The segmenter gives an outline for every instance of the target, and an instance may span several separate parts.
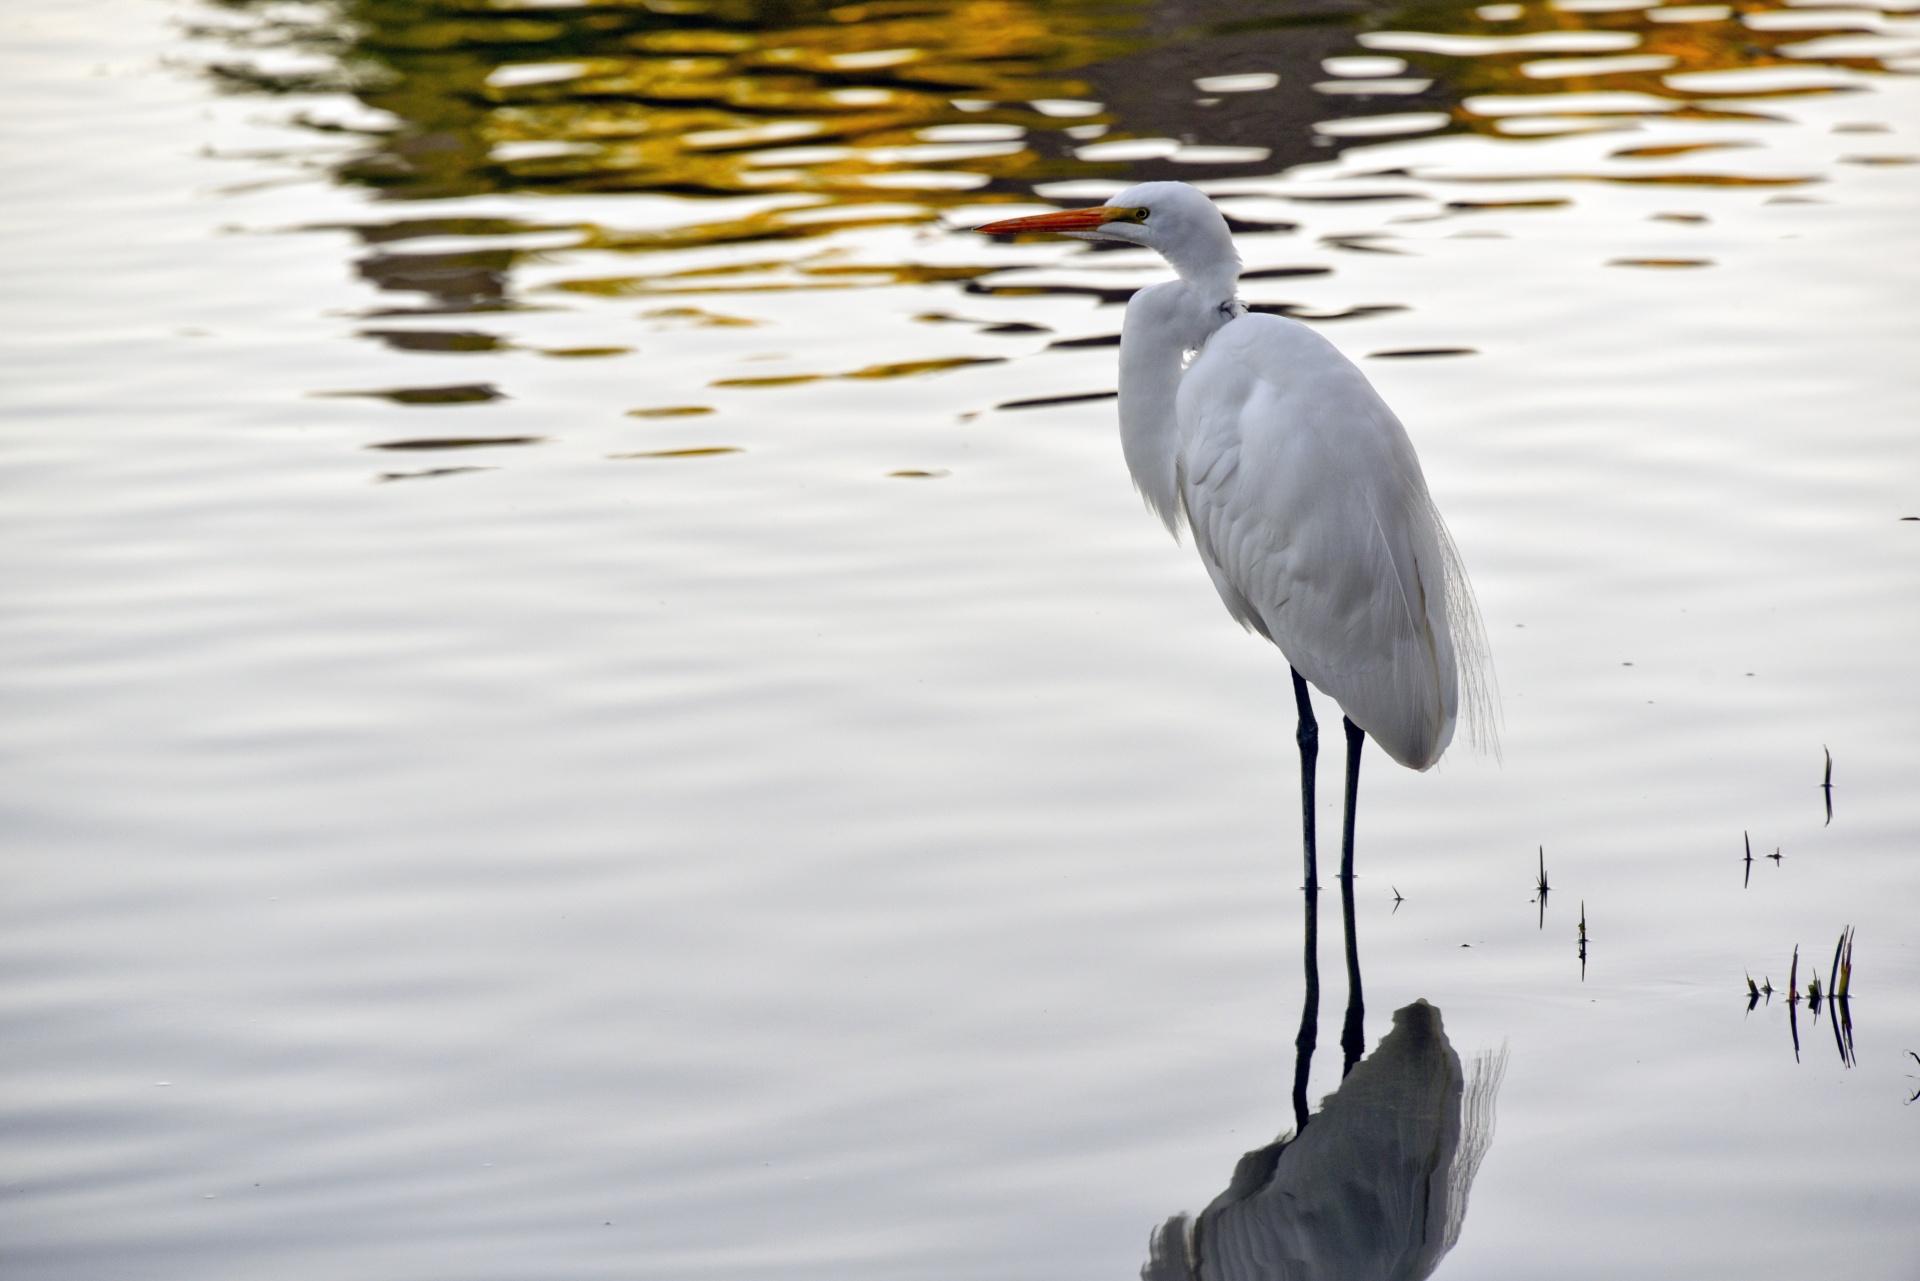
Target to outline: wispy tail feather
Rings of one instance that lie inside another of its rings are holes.
[[[1497,678],[1492,664],[1489,645],[1463,558],[1437,508],[1431,513],[1441,549],[1445,580],[1445,603],[1447,622],[1452,636],[1459,689],[1459,722],[1464,724],[1467,740],[1475,749],[1501,759],[1499,738],[1502,716]]]

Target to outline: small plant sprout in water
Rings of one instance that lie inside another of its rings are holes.
[[[1543,845],[1538,848],[1538,870],[1536,886],[1537,900],[1539,907],[1539,919],[1538,928],[1544,930],[1544,913],[1550,891],[1550,887],[1544,865],[1544,849]]]
[[[1839,1055],[1844,1066],[1852,1067],[1856,1063],[1849,997],[1852,964],[1853,926],[1844,927],[1837,942],[1828,982],[1827,997],[1830,1025],[1833,1030]]]
[[[1584,983],[1586,971],[1588,939],[1584,902],[1582,900],[1578,925],[1578,957],[1581,968],[1581,978]]]
[[[1823,744],[1823,753],[1825,757],[1825,770],[1821,786],[1825,803],[1825,825],[1830,825],[1833,817],[1832,790],[1832,759],[1830,750]]]
[[[1837,942],[1828,984],[1831,1000],[1846,1001],[1849,994],[1852,963],[1853,927],[1849,925],[1844,928]]]
[[[1794,949],[1787,992],[1787,1002],[1790,1030],[1796,1063],[1800,1062],[1800,1044],[1798,1035],[1797,1014],[1800,997],[1797,981],[1798,950],[1797,943]]]
[[[1743,889],[1750,886],[1751,867],[1753,862],[1753,857],[1750,837],[1750,833],[1743,832],[1743,840],[1745,849],[1744,860],[1745,872],[1743,880]]]

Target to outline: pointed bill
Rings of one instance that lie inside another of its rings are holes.
[[[1103,206],[1057,212],[994,222],[973,228],[978,233],[991,234],[1037,231],[1063,233],[1095,230],[1108,222],[1136,220],[1136,210],[1130,208]]]

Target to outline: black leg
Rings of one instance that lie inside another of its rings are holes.
[[[1297,743],[1300,751],[1304,864],[1304,949],[1305,993],[1301,1025],[1296,1040],[1296,1060],[1292,1096],[1297,1132],[1303,1131],[1308,1121],[1307,1086],[1311,1063],[1317,1041],[1317,1023],[1320,991],[1317,961],[1317,857],[1315,787],[1318,746],[1318,728],[1306,682],[1297,671],[1291,672],[1298,714]]]
[[[1349,719],[1343,718],[1347,747],[1341,870],[1340,875],[1349,997],[1342,1031],[1343,1073],[1350,1072],[1364,1052],[1364,1002],[1358,956],[1354,896],[1354,841],[1360,761],[1366,734]]]

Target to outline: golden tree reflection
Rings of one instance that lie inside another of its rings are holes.
[[[321,8],[290,10],[272,4],[230,3],[250,24],[230,30],[256,49],[302,50],[332,59],[326,71],[268,71],[265,60],[219,62],[212,72],[231,87],[281,93],[344,90],[392,118],[391,127],[367,131],[368,149],[339,168],[340,177],[407,198],[439,198],[505,190],[671,192],[685,194],[824,193],[845,199],[894,199],[899,192],[966,192],[1003,177],[1023,183],[1088,172],[1063,146],[1046,158],[1021,141],[1027,129],[1055,129],[1060,123],[1030,103],[1084,97],[1088,89],[1070,70],[1133,47],[1127,10],[1078,0],[893,0],[850,6],[691,0],[516,11],[446,0],[340,0]],[[1106,123],[1095,109],[1073,120],[1075,126]],[[940,138],[939,125],[964,136]]]
[[[1199,179],[1268,172],[1331,154],[1384,132],[1324,128],[1332,117],[1394,116],[1506,136],[1545,136],[1591,126],[1583,117],[1658,107],[1667,118],[1754,115],[1698,74],[1770,67],[1879,68],[1876,58],[1816,56],[1818,35],[1860,29],[1860,13],[1769,9],[1753,0],[1729,5],[1595,11],[1579,3],[1369,5],[1365,0],[886,0],[837,6],[810,0],[446,0],[217,0],[201,30],[229,49],[207,71],[230,90],[285,95],[348,94],[367,110],[354,119],[307,122],[361,141],[331,172],[388,200],[432,200],[502,193],[651,193],[716,201],[709,216],[664,229],[621,230],[560,215],[577,249],[649,254],[648,272],[566,283],[563,288],[614,295],[972,279],[983,267],[851,264],[815,257],[725,266],[678,260],[676,252],[740,243],[809,241],[858,227],[925,222],[953,204],[1022,199],[1061,180]],[[427,294],[429,313],[512,307],[507,284],[522,248],[490,248],[457,254],[375,253],[359,269],[380,288]],[[556,229],[556,223],[445,217],[400,219],[359,228],[367,242]],[[1538,109],[1566,94],[1625,93],[1639,104]],[[1367,53],[1402,72],[1349,79],[1340,59]],[[1741,99],[1796,90],[1739,88]]]

